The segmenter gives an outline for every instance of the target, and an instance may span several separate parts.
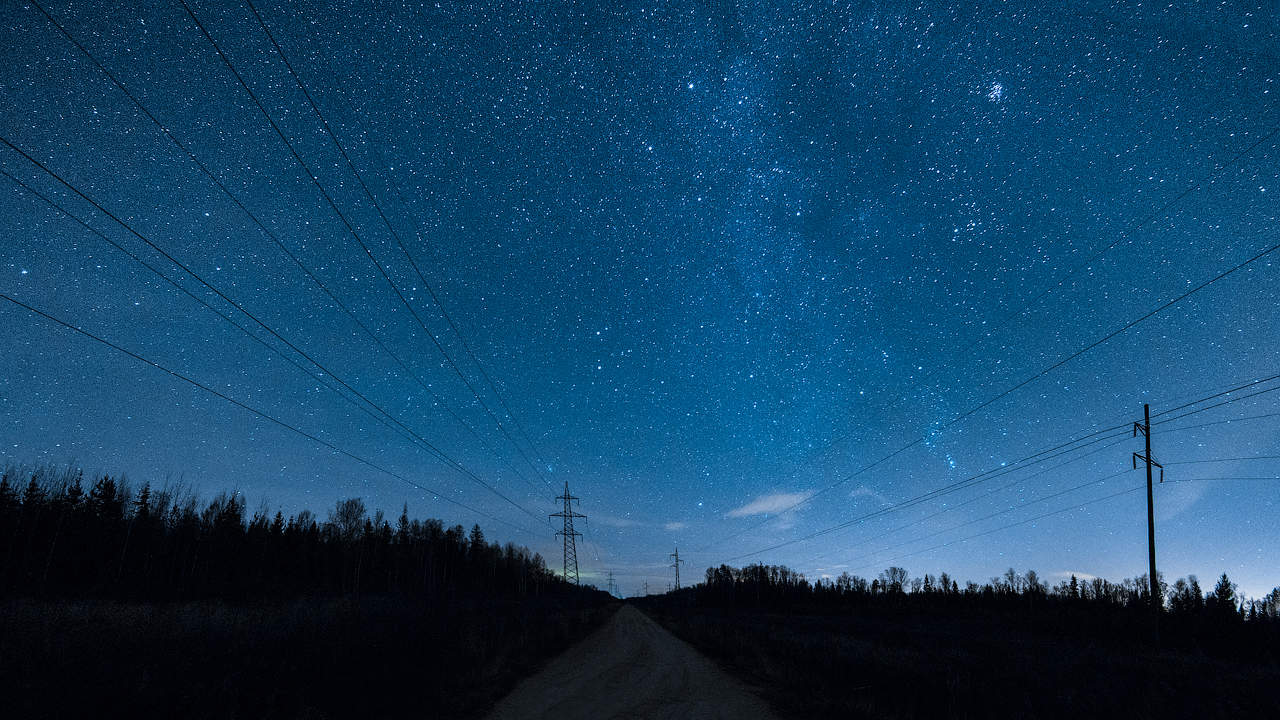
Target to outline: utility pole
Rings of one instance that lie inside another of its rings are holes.
[[[580,585],[578,564],[576,552],[576,538],[581,537],[581,533],[574,531],[574,518],[587,518],[584,514],[575,512],[572,508],[572,503],[580,499],[570,495],[567,480],[564,487],[564,494],[555,498],[563,502],[563,508],[561,512],[550,514],[549,517],[559,517],[563,519],[563,529],[556,532],[556,536],[563,537],[563,576],[566,582],[572,581],[576,585]]]
[[[1146,469],[1146,485],[1149,562],[1149,587],[1153,609],[1157,616],[1162,608],[1156,565],[1153,499],[1153,467],[1160,467],[1160,482],[1163,483],[1163,466],[1153,459],[1151,448],[1150,404],[1144,404],[1144,421],[1133,423],[1133,438],[1141,431],[1145,440],[1145,453],[1133,453],[1132,460],[1134,470],[1139,460],[1144,461]]]
[[[680,559],[678,552],[678,546],[673,553],[669,557],[673,559],[672,567],[675,569],[675,584],[674,588],[678,591],[680,587],[679,565],[684,561]]]

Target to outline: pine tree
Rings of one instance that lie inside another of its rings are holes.
[[[24,510],[31,511],[37,511],[42,508],[46,498],[45,492],[38,479],[38,475],[33,473],[22,498],[22,503]]]
[[[10,473],[7,471],[0,475],[0,517],[6,517],[11,513],[17,510],[20,502],[16,486],[12,483]]]
[[[1213,609],[1219,615],[1223,617],[1237,617],[1239,612],[1235,586],[1229,579],[1227,574],[1223,572],[1211,596]]]

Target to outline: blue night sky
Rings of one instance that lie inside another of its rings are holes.
[[[14,465],[77,463],[89,472],[247,495],[250,506],[321,514],[341,497],[362,496],[371,507],[484,527],[490,538],[530,546],[559,570],[561,549],[546,518],[566,480],[589,518],[579,553],[586,581],[613,571],[624,594],[667,587],[669,554],[679,546],[686,583],[714,563],[781,562],[809,575],[875,574],[888,565],[982,581],[1013,566],[1056,582],[1070,572],[1120,579],[1146,572],[1145,496],[1130,465],[1129,422],[1229,388],[1280,373],[1280,252],[1264,256],[1095,346],[1097,341],[1276,244],[1280,179],[1280,44],[1274,3],[1015,3],[490,3],[185,0],[308,168],[304,169],[179,0],[117,4],[39,0],[44,9],[226,187],[232,199],[33,4],[0,3],[0,135],[132,228],[136,235],[7,145],[0,153],[0,294],[71,323],[331,444],[329,448],[13,304],[0,300],[0,461]],[[1166,578],[1227,572],[1252,596],[1278,585],[1280,417],[1271,382],[1171,414],[1236,400],[1156,427],[1152,438],[1167,481],[1155,488],[1159,564]],[[810,535],[1115,425],[1094,445],[806,540]],[[357,180],[255,16],[255,8],[359,172]],[[330,372],[396,420],[389,421],[349,392],[331,390]],[[190,291],[186,295],[103,237]],[[262,338],[253,340],[192,295]]]

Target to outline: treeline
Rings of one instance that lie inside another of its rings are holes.
[[[844,573],[839,576],[810,582],[804,575],[786,567],[755,564],[739,569],[724,565],[706,570],[705,582],[692,590],[701,602],[718,605],[747,605],[761,607],[785,607],[797,604],[836,605],[876,597],[953,598],[977,602],[1016,599],[1024,605],[1040,600],[1050,603],[1081,603],[1118,608],[1146,609],[1151,605],[1148,575],[1115,583],[1095,576],[1082,580],[1073,575],[1050,586],[1033,569],[1020,574],[1013,568],[983,584],[967,581],[964,586],[946,573],[912,578],[904,568],[893,566],[870,579]],[[1159,578],[1163,610],[1175,615],[1199,615],[1231,621],[1280,624],[1280,586],[1261,598],[1242,598],[1225,572],[1206,595],[1195,575],[1179,579],[1171,586]]]
[[[489,599],[522,598],[549,592],[574,592],[546,568],[543,558],[521,547],[486,542],[482,528],[445,527],[439,520],[409,519],[406,505],[394,520],[379,510],[370,514],[361,499],[340,500],[323,521],[307,509],[289,517],[262,508],[250,513],[243,495],[232,491],[203,502],[192,492],[143,484],[135,489],[121,479],[103,475],[87,482],[80,470],[44,468],[23,471],[10,468],[0,474],[0,596],[37,598],[146,600],[253,599],[306,595],[345,596],[397,593],[439,602],[458,601],[480,593]]]
[[[703,583],[666,595],[636,600],[671,631],[760,687],[785,714],[808,718],[890,717],[1047,718],[1115,717],[1204,718],[1272,717],[1280,702],[1280,590],[1255,599],[1244,599],[1225,574],[1206,592],[1192,576],[1163,587],[1164,611],[1155,614],[1144,577],[1116,582],[1070,576],[1050,585],[1034,572],[1009,571],[984,583],[962,582],[946,574],[915,576],[896,566],[870,578],[845,575],[813,581],[787,567],[756,564],[742,568],[723,566],[708,569]]]
[[[45,468],[0,471],[0,694],[12,717],[371,718],[411,716],[477,717],[522,678],[603,621],[610,609],[606,593],[567,584],[548,571],[541,557],[524,548],[487,542],[481,529],[408,518],[407,508],[391,519],[358,499],[341,500],[321,519],[305,509],[290,517],[262,508],[250,512],[243,494],[229,492],[205,501],[186,489],[131,484],[107,475],[88,480],[77,470]]]

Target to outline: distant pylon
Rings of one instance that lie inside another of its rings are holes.
[[[617,588],[615,583],[613,571],[608,571],[608,591],[610,595],[616,596],[618,595]]]
[[[680,575],[679,566],[684,561],[680,559],[678,552],[678,546],[673,553],[669,557],[673,559],[672,567],[675,569],[675,582],[674,589],[678,591],[680,588]]]
[[[564,487],[564,494],[555,499],[563,501],[563,511],[549,515],[552,517],[559,517],[563,519],[563,530],[557,531],[556,536],[562,536],[564,545],[563,554],[563,576],[566,582],[572,581],[575,585],[579,585],[579,572],[576,551],[576,538],[581,537],[581,533],[574,531],[574,518],[586,518],[584,514],[575,512],[572,508],[572,503],[580,499],[570,495],[567,480]]]

